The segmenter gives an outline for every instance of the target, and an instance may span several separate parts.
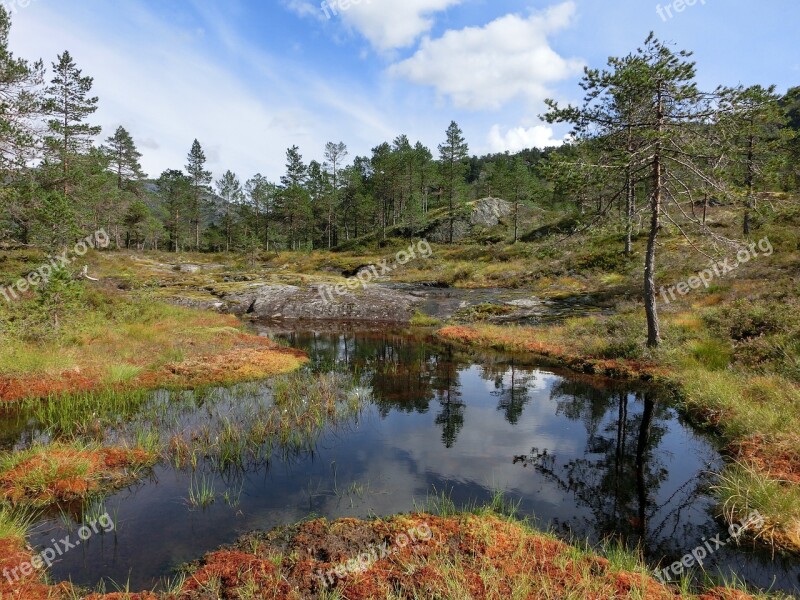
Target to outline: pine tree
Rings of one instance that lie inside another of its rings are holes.
[[[253,211],[255,224],[254,228],[256,238],[262,240],[264,249],[269,251],[270,243],[270,226],[273,215],[276,193],[276,188],[275,184],[270,182],[262,174],[258,174],[246,182],[245,191],[251,207]]]
[[[101,129],[86,122],[88,118],[96,112],[99,98],[90,96],[93,84],[93,78],[83,75],[67,50],[57,57],[57,62],[52,65],[55,75],[46,91],[46,109],[51,118],[48,122],[49,134],[46,138],[46,144],[51,157],[61,166],[62,178],[62,188],[65,199],[69,200],[71,169],[75,156],[89,151],[94,137],[100,133]]]
[[[310,200],[308,192],[304,186],[307,180],[308,168],[304,163],[298,147],[294,146],[287,150],[286,157],[286,172],[281,178],[280,211],[288,227],[288,245],[291,250],[299,247],[300,235],[310,216],[311,212]]]
[[[347,146],[342,142],[336,143],[328,142],[325,147],[325,168],[332,178],[332,187],[327,206],[327,245],[329,249],[333,246],[335,235],[335,222],[336,213],[339,207],[339,186],[340,184],[339,173],[348,154]]]
[[[113,223],[107,223],[113,230],[117,245],[120,246],[120,227],[125,226],[128,231],[126,247],[131,240],[131,219],[126,216],[123,220],[122,215],[127,215],[132,211],[140,195],[137,186],[138,182],[146,177],[141,168],[140,161],[142,155],[138,150],[133,139],[130,134],[125,128],[120,126],[102,148],[108,162],[108,169],[114,174],[116,185],[116,192],[113,196],[113,206],[111,211],[114,216]],[[134,211],[134,217],[142,215]],[[137,229],[136,236],[141,232]]]
[[[780,104],[787,122],[784,132],[786,138],[786,146],[782,154],[783,164],[781,179],[783,189],[787,191],[800,189],[800,87],[795,87],[788,90],[785,96],[781,99]]]
[[[235,222],[234,216],[235,208],[240,204],[243,195],[242,188],[240,181],[232,171],[228,170],[224,174],[216,183],[218,194],[222,198],[224,206],[223,224],[226,252],[230,252],[233,241]]]
[[[123,190],[129,182],[135,182],[145,178],[140,162],[142,155],[138,150],[133,139],[130,134],[125,128],[120,126],[113,135],[106,140],[106,145],[102,147],[109,159],[111,170],[116,174],[118,189]]]
[[[177,253],[181,251],[181,235],[184,213],[190,205],[192,194],[192,180],[179,170],[167,170],[160,175],[158,182],[158,187],[164,208],[167,214],[166,227],[168,232],[170,249]]]
[[[731,153],[731,166],[733,178],[743,187],[745,198],[745,206],[743,222],[743,235],[749,235],[751,231],[752,213],[757,207],[755,192],[756,184],[763,178],[766,165],[776,157],[787,140],[786,116],[779,102],[780,96],[775,93],[775,87],[766,88],[757,85],[749,87],[727,88],[720,90],[722,115],[718,124],[722,129],[728,148]]]
[[[468,146],[461,130],[454,120],[447,129],[445,143],[439,146],[440,160],[440,169],[444,190],[448,200],[449,218],[449,243],[452,244],[454,240],[455,202],[463,183],[466,170],[465,162],[468,157]]]
[[[200,250],[201,229],[204,197],[208,192],[212,177],[211,172],[205,169],[207,159],[199,141],[195,138],[189,154],[186,169],[191,182],[191,200],[188,210],[191,226],[194,233],[195,242],[194,247],[196,251]]]
[[[415,164],[415,169],[416,179],[415,184],[416,192],[420,198],[420,206],[423,214],[427,214],[430,208],[429,203],[429,193],[434,179],[433,166],[433,156],[430,150],[420,142],[417,142],[414,147],[413,159]]]
[[[43,109],[40,96],[40,87],[43,83],[44,67],[41,61],[32,64],[23,59],[16,58],[8,48],[11,25],[11,20],[7,9],[0,4],[0,99],[0,170],[5,177],[10,171],[24,168],[37,153],[39,137],[38,121]]]
[[[706,124],[719,116],[719,109],[713,106],[713,95],[700,93],[695,82],[695,63],[690,61],[691,53],[683,51],[675,52],[651,34],[642,48],[623,58],[610,58],[608,71],[587,70],[581,86],[588,91],[583,106],[559,109],[555,102],[549,101],[548,120],[570,122],[575,126],[574,134],[585,142],[597,143],[602,155],[625,158],[610,165],[626,173],[620,190],[627,190],[640,179],[649,189],[649,228],[644,270],[644,302],[647,321],[647,344],[652,347],[661,344],[661,331],[656,302],[656,253],[659,235],[665,218],[686,234],[669,213],[669,203],[681,215],[687,226],[695,226],[697,231],[711,235],[701,221],[685,213],[680,201],[683,197],[691,204],[695,203],[693,188],[699,185],[725,191],[707,165],[712,149]]]
[[[528,165],[527,166],[521,157],[517,156],[511,162],[509,166],[508,177],[508,197],[512,200],[514,208],[513,213],[514,224],[513,227],[513,243],[516,244],[519,238],[519,218],[521,205],[530,200],[532,193],[532,186],[533,182]]]

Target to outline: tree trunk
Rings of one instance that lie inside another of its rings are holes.
[[[660,325],[657,310],[657,304],[655,274],[656,266],[655,262],[657,239],[660,227],[660,214],[662,202],[663,182],[663,172],[661,143],[660,137],[656,144],[653,162],[653,188],[651,202],[651,221],[647,247],[645,266],[644,299],[647,319],[648,339],[647,343],[649,347],[657,347],[661,344]],[[663,99],[659,92],[658,103],[658,136],[662,133],[664,126]]]
[[[628,129],[628,154],[629,162],[626,172],[626,207],[625,222],[626,226],[625,241],[625,248],[624,252],[628,256],[632,254],[632,243],[633,221],[635,206],[635,183],[633,179],[633,171],[631,162],[633,156],[632,129]]]
[[[747,195],[743,229],[744,236],[751,234],[751,211],[754,207],[754,139],[751,133],[748,142],[747,169],[746,181]]]

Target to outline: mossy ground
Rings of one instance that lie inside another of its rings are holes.
[[[174,306],[161,301],[148,289],[122,291],[106,282],[95,285],[87,281],[70,284],[70,306],[53,308],[32,292],[13,303],[0,306],[0,402],[92,391],[172,387],[189,387],[261,379],[298,368],[304,361],[303,354],[273,344],[264,338],[248,334],[236,317]],[[31,259],[28,268],[35,264]]]
[[[369,521],[346,519],[337,521],[315,520],[269,532],[248,535],[232,546],[211,553],[187,570],[185,577],[168,593],[93,595],[90,600],[196,600],[208,598],[258,598],[280,600],[398,600],[423,599],[429,600],[572,599],[654,599],[743,600],[755,597],[744,592],[718,588],[699,592],[663,586],[642,567],[635,556],[614,548],[605,558],[532,529],[526,524],[485,509],[472,512],[437,515],[419,513]]]
[[[15,505],[42,507],[52,504],[86,500],[93,495],[126,485],[135,480],[139,471],[153,464],[156,458],[153,454],[138,448],[105,448],[88,445],[56,443],[48,445],[40,445],[21,452],[6,453],[0,456],[0,499]]]

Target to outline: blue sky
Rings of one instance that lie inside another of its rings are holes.
[[[244,179],[258,172],[276,180],[282,172],[286,147],[297,143],[306,159],[320,159],[326,141],[345,141],[351,158],[403,133],[435,150],[452,118],[462,126],[473,154],[558,143],[566,131],[547,127],[538,120],[548,96],[563,101],[580,101],[579,79],[584,65],[602,67],[609,56],[628,54],[654,29],[659,37],[695,51],[700,86],[776,84],[781,92],[800,83],[800,47],[797,31],[800,15],[799,0],[698,0],[678,11],[681,0],[360,0],[328,0],[327,16],[318,0],[2,0],[13,9],[12,49],[20,56],[52,62],[58,53],[68,48],[86,75],[93,75],[102,106],[95,117],[107,136],[120,124],[130,129],[144,154],[143,165],[152,177],[167,168],[181,167],[194,137],[202,142],[216,177],[229,167]]]

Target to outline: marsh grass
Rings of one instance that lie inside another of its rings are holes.
[[[431,316],[427,315],[421,311],[417,310],[410,321],[410,325],[413,327],[427,328],[440,326],[442,324],[441,320]]]
[[[135,390],[75,394],[47,400],[29,400],[20,404],[17,420],[31,424],[34,440],[79,440],[75,446],[107,444],[135,447],[169,460],[177,468],[190,467],[195,470],[201,462],[207,462],[220,472],[230,469],[242,470],[248,463],[266,460],[277,450],[286,458],[311,450],[322,431],[329,426],[343,426],[354,418],[371,400],[371,391],[358,380],[340,373],[319,374],[304,371],[291,375],[280,376],[271,381],[240,384],[223,388],[204,387],[193,391],[165,390],[154,392]],[[20,461],[26,453],[16,453]]]
[[[216,494],[214,486],[214,481],[213,477],[203,474],[191,477],[190,486],[188,492],[188,502],[192,507],[205,509],[216,501]]]
[[[753,511],[758,511],[764,518],[767,524],[759,530],[746,532],[750,538],[761,539],[771,544],[786,547],[800,547],[800,489],[795,485],[764,477],[762,473],[754,466],[738,462],[727,465],[712,488],[720,499],[723,512],[727,521],[731,523],[739,522],[748,517]],[[794,529],[786,527],[786,523],[795,523]]]
[[[0,489],[2,500],[24,506],[41,507],[77,500],[91,500],[105,491],[127,483],[137,478],[140,472],[153,464],[155,458],[141,449],[104,448],[97,444],[73,441],[47,444],[36,444],[22,451],[0,453]]]
[[[103,384],[111,385],[126,384],[136,379],[142,372],[144,368],[141,366],[122,363],[124,364],[109,365],[106,375],[103,379]]]
[[[0,539],[9,539],[21,542],[25,540],[37,517],[36,513],[26,508],[15,508],[3,502],[0,506]]]

